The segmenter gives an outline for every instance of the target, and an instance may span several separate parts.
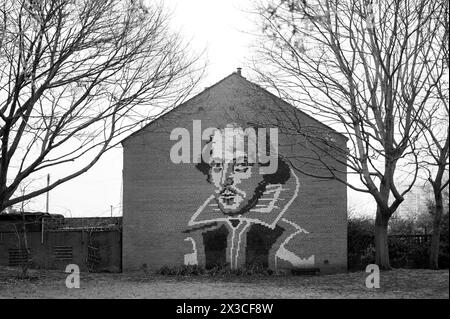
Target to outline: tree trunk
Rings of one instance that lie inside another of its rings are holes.
[[[28,265],[29,252],[27,236],[26,224],[23,203],[22,204],[22,208],[21,212],[22,218],[22,224],[23,240],[24,246],[26,253],[26,259],[24,263],[22,263],[21,268],[22,272],[20,277],[24,279],[28,278],[28,273],[29,263]]]
[[[439,191],[435,192],[435,206],[433,220],[432,238],[431,239],[430,254],[429,265],[431,269],[439,269],[438,262],[440,242],[440,229],[443,211],[443,205],[442,192]]]
[[[375,222],[375,251],[376,249],[375,263],[382,269],[386,270],[391,269],[389,261],[388,235],[387,233],[388,227],[389,215],[385,212],[379,207],[377,207],[376,217]]]

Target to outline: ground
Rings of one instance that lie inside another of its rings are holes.
[[[80,289],[68,289],[65,284],[67,274],[62,271],[55,271],[31,270],[31,279],[17,279],[18,270],[14,268],[0,267],[0,298],[165,298],[295,298],[449,298],[449,270],[417,270],[403,269],[381,272],[380,289],[368,289],[365,285],[365,279],[368,274],[364,272],[355,272],[330,275],[308,276],[246,276],[207,277],[199,276],[183,277],[179,276],[171,277],[151,275],[140,272],[118,274],[106,273],[80,273]]]

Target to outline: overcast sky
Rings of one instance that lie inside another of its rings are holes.
[[[190,41],[192,49],[198,52],[205,50],[205,57],[208,61],[207,74],[200,86],[210,86],[236,70],[237,67],[243,67],[243,75],[250,71],[246,67],[246,61],[252,56],[251,47],[255,39],[253,35],[255,31],[251,16],[246,11],[249,5],[243,5],[244,1],[204,0],[193,0],[187,1],[171,0],[166,2],[173,12],[173,28],[180,31],[186,39]],[[107,152],[92,169],[80,177],[56,188],[50,192],[50,212],[63,214],[67,217],[74,216],[110,216],[112,204],[114,217],[121,214],[122,164],[122,148]],[[349,192],[349,207],[360,212],[373,212],[373,201],[370,196],[363,196],[354,192]],[[41,196],[31,202],[29,206],[31,210],[45,210],[45,196]]]

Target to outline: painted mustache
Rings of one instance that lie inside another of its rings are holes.
[[[235,203],[238,198],[240,197],[244,198],[246,194],[242,191],[236,188],[231,185],[225,185],[219,193],[221,201],[227,205],[231,205]]]
[[[239,192],[234,188],[230,187],[226,187],[222,189],[219,194],[223,197],[233,197]]]

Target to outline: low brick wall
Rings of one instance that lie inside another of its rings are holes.
[[[40,231],[27,231],[27,237],[28,247],[31,253],[29,257],[30,266],[33,268],[54,269],[64,269],[69,264],[77,264],[82,271],[102,271],[117,272],[121,271],[121,244],[122,238],[120,229],[99,230],[91,229],[81,229],[77,230],[50,230],[42,232]],[[25,256],[24,234],[6,230],[4,226],[0,232],[0,265],[9,266],[17,266],[21,258],[24,260]]]

